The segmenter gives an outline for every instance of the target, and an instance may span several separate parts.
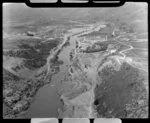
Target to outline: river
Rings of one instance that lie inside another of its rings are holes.
[[[67,72],[69,65],[69,54],[72,48],[73,49],[75,46],[75,40],[76,39],[72,38],[70,40],[70,45],[65,47],[63,47],[63,49],[58,56],[60,61],[61,60],[64,62],[62,63],[64,64],[60,65],[60,69],[59,73],[58,73],[54,75],[53,76],[50,84],[47,84],[40,88],[35,97],[34,100],[25,116],[25,117],[29,118],[32,117],[36,118],[37,117],[56,117],[57,119],[58,115],[58,111],[59,107],[61,109],[63,105],[58,94],[57,95],[57,90],[59,89],[61,85],[60,83],[63,78]]]
[[[59,60],[62,60],[64,64],[60,65],[60,69],[59,73],[58,73],[54,75],[53,76],[50,84],[47,84],[40,88],[34,98],[34,100],[26,114],[25,113],[24,117],[29,118],[37,118],[52,117],[57,118],[58,116],[58,109],[61,109],[63,106],[62,102],[60,101],[60,97],[57,92],[59,89],[61,85],[60,83],[63,78],[67,72],[70,63],[69,61],[70,57],[69,55],[72,49],[74,49],[76,45],[75,44],[78,37],[79,36],[86,33],[89,33],[94,30],[100,27],[95,28],[95,25],[94,27],[87,30],[76,29],[74,33],[70,35],[65,36],[65,38],[63,44],[68,40],[69,40],[69,45],[65,47],[61,47],[64,45],[62,45],[57,49],[59,49],[63,48],[59,55],[58,56]],[[51,56],[47,59],[49,60],[53,57]],[[55,54],[56,52],[52,53]],[[49,65],[49,62],[48,63]]]

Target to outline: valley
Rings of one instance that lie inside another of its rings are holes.
[[[65,13],[67,9],[57,10],[56,13],[64,13],[58,17],[54,14],[50,13],[51,17],[45,16],[40,13],[35,12],[31,10],[34,16],[28,17],[31,22],[27,22],[19,25],[20,20],[16,20],[17,24],[8,28],[8,22],[4,25],[3,36],[3,117],[7,119],[14,118],[49,117],[62,118],[99,118],[103,117],[108,118],[148,118],[148,40],[146,28],[133,28],[138,26],[128,24],[129,20],[125,22],[121,22],[118,18],[123,20],[121,17],[119,18],[120,13],[114,15],[116,19],[108,20],[113,17],[109,14],[104,20],[104,16],[109,9],[100,10],[102,19],[99,18],[99,14],[92,9],[89,8],[87,16],[81,17],[80,12],[85,14],[87,9],[81,9],[77,13],[76,9],[70,9],[70,12]],[[145,18],[139,15],[134,17],[135,21],[140,19],[144,26],[147,23]],[[129,11],[132,5],[128,3],[129,4],[123,6],[124,10]],[[145,14],[145,6],[139,6],[139,10]],[[33,20],[37,19],[36,14],[41,16],[41,20],[37,20],[34,24]],[[71,14],[73,11],[77,16],[73,19]],[[25,16],[28,9],[22,10]],[[43,11],[47,14],[47,10],[38,10],[39,12]],[[92,20],[90,18],[86,20],[89,16],[96,18]],[[125,15],[124,20],[128,18],[128,15]],[[112,13],[114,13],[115,9],[113,9]],[[24,20],[24,16],[20,19]],[[13,8],[12,6],[13,11],[17,11]]]

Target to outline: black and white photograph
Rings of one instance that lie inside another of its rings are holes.
[[[148,105],[149,95],[148,70],[149,66],[148,61],[148,3],[144,2],[125,2],[125,4],[119,7],[69,7],[63,8],[59,7],[39,8],[33,8],[28,6],[24,3],[3,3],[2,29],[3,35],[2,39],[3,51],[3,69],[2,73],[3,81],[3,99],[3,119],[11,119],[46,118],[77,118],[81,120],[80,118],[114,118],[135,119],[139,118],[143,119],[148,117],[149,106]],[[49,122],[36,122],[33,119],[33,123],[58,123],[54,119]],[[95,123],[105,123],[102,121],[95,120]],[[74,123],[74,121],[69,122],[67,120],[62,123]],[[120,122],[108,122],[107,123],[122,123]],[[34,2],[37,0],[29,0]]]

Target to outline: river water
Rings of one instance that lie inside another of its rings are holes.
[[[57,56],[60,58],[58,59],[63,61],[63,63],[64,64],[60,65],[60,69],[59,73],[58,73],[54,75],[53,76],[50,84],[47,84],[40,88],[35,96],[34,100],[29,109],[25,115],[25,117],[29,118],[33,117],[32,118],[40,117],[38,118],[49,117],[58,117],[58,109],[61,109],[63,106],[62,102],[60,101],[60,97],[57,93],[61,85],[60,83],[63,78],[67,72],[68,71],[69,63],[69,54],[71,50],[71,49],[75,48],[75,37],[73,37],[69,39],[70,45],[63,48],[59,55]]]
[[[66,41],[69,40],[69,45],[64,47],[58,56],[59,60],[62,60],[64,64],[60,65],[60,70],[57,74],[53,75],[51,82],[48,84],[47,84],[40,88],[35,96],[34,100],[26,114],[25,113],[24,117],[29,118],[39,118],[50,117],[57,118],[58,116],[58,109],[61,109],[63,106],[62,101],[61,103],[60,97],[57,93],[61,85],[61,80],[63,80],[63,79],[67,73],[70,63],[70,54],[71,50],[75,48],[76,46],[76,41],[81,32],[86,32],[81,28],[77,28],[79,29],[75,29],[72,35],[68,35],[66,39]],[[90,31],[92,29],[91,27]],[[86,31],[88,32],[87,29]]]

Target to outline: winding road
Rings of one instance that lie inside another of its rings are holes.
[[[94,60],[93,63],[92,67],[89,68],[84,70],[84,72],[86,72],[89,79],[91,79],[93,85],[89,85],[81,82],[82,81],[76,81],[74,88],[81,88],[79,87],[83,85],[92,86],[85,92],[84,92],[78,96],[70,100],[64,95],[61,96],[61,98],[67,106],[68,105],[83,105],[87,113],[88,111],[87,117],[93,117],[93,112],[92,105],[95,97],[94,96],[94,89],[97,83],[96,84],[97,74],[97,69],[101,62],[101,59],[99,58],[97,58],[95,62]],[[56,57],[60,52],[60,54],[63,52],[61,52],[66,42],[78,41],[78,40],[80,37],[80,36],[88,34],[92,32],[99,31],[100,29],[105,27],[105,25],[95,24],[94,24],[90,26],[88,25],[85,29],[85,27],[81,29],[82,28],[76,28],[74,33],[71,33],[71,32],[65,35],[64,38],[63,42],[56,48],[58,49],[53,50],[50,54],[50,55],[47,59],[47,65],[48,69],[47,73],[48,75],[51,71],[51,64],[50,60]],[[132,45],[125,43],[129,41],[127,41],[123,42],[119,41],[120,36],[119,36],[115,38],[115,41],[120,44],[129,47],[123,50],[119,51],[119,54],[122,56],[115,56],[119,64],[121,64],[120,61],[120,59],[125,60],[129,62],[132,62],[132,58],[127,57],[125,53],[133,49],[137,49],[137,48],[132,46]],[[73,46],[68,50],[71,50],[66,52],[72,52],[70,51],[72,50],[71,48],[75,48],[75,55],[77,52],[75,46]],[[141,39],[137,40],[137,41],[141,42],[142,41]],[[68,53],[67,54],[64,55],[68,55]],[[109,63],[107,64],[112,64],[110,63]],[[144,39],[143,41],[145,41]],[[79,43],[81,42],[77,42]],[[73,43],[72,45],[74,45]],[[140,47],[139,49],[141,49]],[[69,59],[69,56],[68,57]]]

